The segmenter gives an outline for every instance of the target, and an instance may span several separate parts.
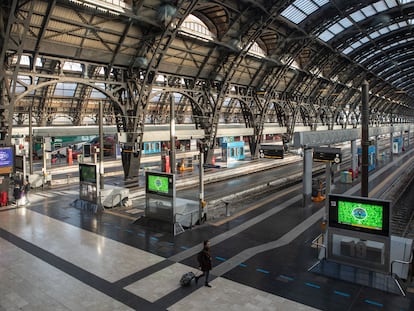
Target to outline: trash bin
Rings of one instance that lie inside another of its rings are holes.
[[[347,171],[342,171],[340,177],[341,182],[344,183],[352,183],[352,173]]]
[[[6,206],[8,202],[8,192],[4,191],[0,193],[0,202],[1,206]]]

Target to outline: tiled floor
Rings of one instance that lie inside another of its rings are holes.
[[[30,193],[32,204],[26,208],[0,209],[0,310],[220,310],[358,310],[406,311],[414,310],[414,299],[410,296],[404,297],[306,271],[316,260],[315,249],[310,248],[310,242],[318,233],[323,204],[306,210],[295,202],[296,193],[269,200],[260,208],[220,225],[206,224],[175,237],[138,226],[126,218],[107,213],[97,215],[74,208],[71,204],[79,194],[74,186],[65,188]],[[200,282],[185,288],[180,287],[179,280],[183,273],[193,271],[197,273],[195,255],[204,239],[211,239],[214,267],[210,282],[213,287],[208,289]]]
[[[160,310],[159,300],[175,291],[181,291],[178,278],[187,271],[198,273],[195,268],[179,263],[173,263],[130,284],[119,281],[151,266],[157,265],[166,259],[40,214],[23,207],[0,212],[0,277],[0,310],[121,310],[138,309],[143,304],[150,310]],[[201,304],[205,310],[312,310],[310,308],[277,296],[221,278],[216,278],[211,282],[213,288],[192,285],[186,297],[167,308],[173,310],[198,310]],[[131,295],[124,295],[125,290],[137,299],[131,301]],[[109,290],[117,291],[112,293],[108,295]]]

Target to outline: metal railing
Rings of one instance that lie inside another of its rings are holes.
[[[319,251],[321,248],[325,251],[324,252],[322,259],[327,257],[326,256],[327,247],[325,244],[318,242],[318,241],[321,237],[323,241],[323,235],[321,232],[313,241],[312,239],[311,245],[317,249],[318,255],[317,254],[318,261],[309,268],[308,267],[308,271],[310,271],[322,261],[319,258]]]
[[[395,263],[399,263],[403,265],[410,265],[412,262],[413,258],[413,254],[411,251],[411,255],[409,261],[397,260],[393,260],[391,263],[391,274],[394,280],[400,291],[404,297],[406,296],[406,292],[405,291],[400,284],[398,276],[394,273],[393,272],[393,267]],[[409,270],[409,267],[408,268]]]

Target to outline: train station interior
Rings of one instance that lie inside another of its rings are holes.
[[[414,311],[414,203],[414,139],[413,0],[216,0],[2,0],[0,4],[0,310],[186,310],[348,310]],[[205,268],[199,253],[206,255],[211,267]]]

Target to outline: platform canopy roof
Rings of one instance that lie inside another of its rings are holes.
[[[273,96],[278,103],[284,102],[290,105],[312,105],[319,114],[323,105],[332,109],[357,109],[360,102],[360,88],[363,81],[368,81],[371,93],[370,105],[372,112],[384,115],[403,115],[414,118],[414,43],[413,28],[414,0],[382,0],[378,1],[358,0],[164,0],[2,0],[0,14],[0,39],[3,47],[0,70],[14,70],[20,82],[7,86],[18,95],[24,93],[24,98],[17,103],[16,112],[27,112],[29,107],[36,107],[40,118],[59,114],[68,116],[75,123],[80,123],[79,111],[88,116],[96,114],[98,102],[112,102],[101,90],[106,88],[104,81],[124,81],[125,77],[145,75],[146,70],[154,70],[153,82],[159,85],[179,85],[186,88],[204,84],[214,88],[219,94],[222,84],[230,83],[235,93],[242,94],[239,89],[254,90],[257,96]],[[159,88],[153,88],[150,98],[149,115],[169,114],[163,106],[164,98]],[[224,102],[223,116],[238,123],[244,119],[228,117],[241,113],[241,106],[233,97]],[[284,103],[269,112],[269,121],[277,120],[282,112]],[[178,106],[182,113],[191,110],[190,103],[180,96]],[[51,75],[66,76],[57,83],[48,83]],[[91,79],[88,85],[79,80],[85,77]],[[180,29],[176,34],[173,30],[176,26]],[[174,36],[174,40],[168,40],[169,36]]]

